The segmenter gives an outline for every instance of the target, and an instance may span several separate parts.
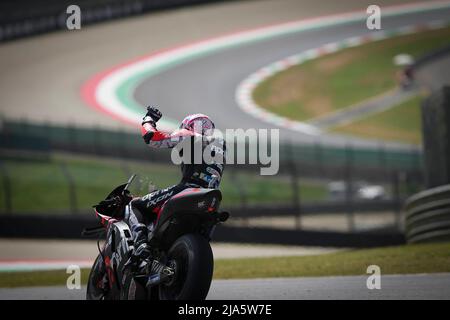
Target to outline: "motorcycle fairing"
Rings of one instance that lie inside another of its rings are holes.
[[[152,235],[151,241],[156,241],[162,243],[169,244],[184,233],[198,232],[197,228],[215,220],[213,213],[217,212],[222,198],[221,192],[217,189],[192,188],[188,188],[169,199],[162,207]]]
[[[130,256],[133,249],[133,244],[132,235],[128,225],[122,221],[116,221],[108,227],[107,240],[104,252],[105,261],[107,257],[110,260],[106,264],[108,275],[110,279],[110,283],[111,289],[115,289],[120,290],[122,284],[124,279],[122,272],[124,264],[125,264]]]

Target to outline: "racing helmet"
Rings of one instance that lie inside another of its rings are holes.
[[[200,114],[195,114],[189,115],[184,118],[180,126],[180,129],[185,129],[202,135],[209,136],[213,134],[215,126],[211,119],[206,115],[198,113]]]

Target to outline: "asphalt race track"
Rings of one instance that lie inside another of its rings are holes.
[[[88,26],[76,31],[63,30],[10,42],[0,45],[0,112],[8,119],[26,119],[31,122],[40,122],[64,125],[89,126],[125,130],[138,134],[139,130],[134,126],[129,126],[87,105],[82,99],[79,91],[82,84],[96,74],[117,65],[160,50],[240,31],[295,20],[357,10],[361,11],[374,2],[367,0],[322,1],[320,5],[311,0],[260,0],[256,1],[227,1],[146,14],[141,16]],[[408,3],[413,0],[377,0],[379,6],[387,6]],[[182,112],[183,106],[178,106]]]
[[[136,88],[135,98],[141,105],[155,104],[163,106],[165,116],[175,119],[179,119],[187,113],[195,113],[203,109],[207,109],[209,114],[215,121],[218,128],[275,128],[275,126],[255,118],[241,110],[234,99],[236,89],[241,81],[250,74],[272,62],[303,51],[319,47],[328,43],[342,40],[355,36],[367,34],[371,31],[366,28],[365,21],[361,21],[319,29],[306,31],[285,36],[280,36],[272,39],[228,49],[181,64],[145,80]],[[411,13],[394,17],[383,17],[382,22],[382,28],[386,30],[438,20],[446,20],[450,15],[450,9],[442,9],[433,11],[418,13]],[[285,129],[280,129],[280,137],[300,142],[310,142],[318,138]],[[324,134],[321,141],[336,145],[345,145],[350,138],[336,135]],[[380,142],[351,138],[352,145],[379,145]],[[399,147],[399,144],[391,144],[391,146]]]
[[[256,300],[260,299],[269,300],[275,300],[279,299],[288,300],[344,299],[349,300],[360,299],[364,300],[395,299],[450,299],[450,273],[440,274],[400,275],[387,275],[381,277],[381,289],[368,290],[366,284],[367,276],[328,277],[312,278],[288,278],[241,280],[217,280],[213,282],[207,300]],[[30,288],[0,289],[0,299],[84,299],[85,293],[84,287],[79,290],[69,290],[64,287],[36,287]]]

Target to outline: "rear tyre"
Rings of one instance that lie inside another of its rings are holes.
[[[214,264],[212,251],[209,243],[204,237],[197,234],[189,234],[183,236],[176,240],[167,253],[167,265],[175,269],[175,275],[170,281],[159,286],[159,295],[161,300],[204,300],[208,294],[213,274],[213,268]]]

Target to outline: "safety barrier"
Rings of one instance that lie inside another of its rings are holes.
[[[407,241],[411,243],[433,241],[450,240],[450,185],[445,185],[418,193],[407,200],[404,208],[406,212],[405,219],[405,229]]]
[[[19,121],[3,120],[0,129],[0,148],[13,145],[15,149],[30,150],[30,141],[34,141],[31,147],[36,148],[41,144],[43,149],[48,149],[52,151],[64,151],[102,156],[152,161],[162,163],[170,162],[170,154],[165,152],[149,152],[138,133],[134,133],[96,128],[77,127],[73,125],[63,125],[39,124],[26,121]],[[381,143],[375,148],[352,147],[349,143],[346,147],[327,145],[318,140],[313,144],[298,144],[282,142],[280,146],[280,168],[287,168],[290,174],[292,165],[296,165],[303,175],[311,172],[313,176],[321,175],[331,176],[339,172],[338,176],[344,176],[346,167],[351,167],[354,174],[366,176],[370,174],[374,178],[379,177],[380,173],[392,170],[396,170],[416,172],[422,170],[422,151],[416,148],[395,150],[388,148]],[[368,168],[376,171],[371,173],[367,172]]]
[[[399,245],[404,243],[404,238],[402,234],[398,232],[381,230],[377,232],[345,232],[305,230],[290,230],[270,228],[261,228],[229,226],[226,223],[217,227],[213,237],[213,241],[218,242],[275,244],[331,247],[360,248],[386,246]],[[15,238],[29,238],[36,239],[40,238],[77,239],[81,238],[81,232],[83,228],[94,226],[98,224],[93,215],[69,216],[48,216],[21,215],[17,216],[0,216],[0,237]],[[38,224],[39,228],[35,228]]]

